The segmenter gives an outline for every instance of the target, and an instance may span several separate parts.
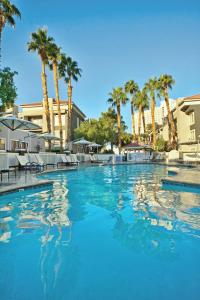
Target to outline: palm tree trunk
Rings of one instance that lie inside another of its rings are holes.
[[[141,112],[142,116],[143,128],[145,134],[146,129],[145,120],[144,110],[142,106]]]
[[[131,112],[132,126],[132,141],[134,141],[135,137],[135,120],[134,113],[134,109],[133,100],[131,103]]]
[[[42,75],[41,73],[42,84],[44,100],[44,106],[46,119],[47,125],[47,129],[48,133],[51,133],[51,124],[50,117],[49,104],[48,97],[47,84],[45,68],[45,64],[43,60],[42,61]],[[51,143],[49,140],[49,150],[51,150]]]
[[[151,112],[152,122],[152,126],[153,142],[153,148],[155,151],[156,143],[156,134],[155,119],[155,100],[154,96],[151,100]]]
[[[67,135],[67,139],[69,143],[71,140],[71,132],[72,128],[71,130],[72,124],[72,88],[71,81],[69,78],[68,87],[68,122]]]
[[[174,122],[170,108],[168,94],[167,89],[165,92],[165,101],[168,114],[168,121],[170,125],[169,131],[170,130],[171,130],[172,138],[172,145],[175,146],[176,142],[176,131]]]
[[[5,23],[5,21],[2,14],[2,10],[0,8],[0,69],[1,71],[1,66],[2,60],[1,62],[2,58],[2,33]]]
[[[63,148],[63,138],[62,121],[60,105],[59,92],[58,80],[58,76],[57,63],[53,63],[53,69],[54,81],[55,89],[56,99],[58,114],[59,129],[60,137],[60,152],[62,152]]]
[[[142,108],[140,104],[139,108],[138,117],[138,143],[140,143],[141,137],[140,139],[141,129],[141,114]]]
[[[2,56],[2,29],[0,24],[0,72],[1,70]]]
[[[118,141],[119,155],[121,152],[121,112],[120,105],[117,105],[117,119],[118,135]]]

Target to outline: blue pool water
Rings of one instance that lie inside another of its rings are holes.
[[[49,186],[11,194],[0,197],[0,300],[7,300],[73,300],[158,300],[177,300],[200,299],[200,192],[182,187],[170,190],[163,190],[160,184],[160,178],[167,174],[165,167],[148,165],[136,165],[120,166],[92,167],[74,171],[53,173],[42,177],[55,180],[53,187]]]

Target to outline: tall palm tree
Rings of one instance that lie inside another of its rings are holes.
[[[143,89],[142,94],[142,109],[141,114],[142,112],[142,116],[143,128],[145,134],[146,130],[146,127],[145,116],[144,112],[146,111],[144,110],[149,108],[149,106],[148,97],[146,91],[146,89]]]
[[[145,120],[144,111],[147,107],[148,109],[148,99],[147,95],[146,90],[144,87],[143,89],[138,91],[135,96],[135,105],[138,110],[138,142],[142,141],[141,140],[141,119],[142,119],[144,131],[145,132],[146,127]]]
[[[135,124],[134,109],[134,105],[135,95],[138,90],[139,90],[139,86],[138,85],[134,80],[129,80],[131,81],[126,82],[125,87],[125,92],[129,94],[130,94],[131,111],[132,125],[132,140],[134,140],[135,136]]]
[[[17,17],[21,18],[21,14],[18,8],[14,5],[8,0],[1,0],[0,3],[0,64],[1,62],[1,48],[2,32],[6,24],[11,25],[9,26],[15,27],[15,17]]]
[[[42,67],[42,71],[41,75],[43,92],[45,113],[47,125],[47,130],[50,134],[51,132],[51,124],[49,107],[48,94],[47,85],[46,66],[48,63],[48,50],[49,44],[53,42],[53,38],[49,37],[48,37],[46,29],[38,29],[38,31],[31,34],[31,39],[29,43],[28,44],[28,51],[35,52],[37,52],[41,60]],[[49,144],[49,149],[50,147],[50,142]]]
[[[72,60],[72,58],[71,57],[67,57],[63,52],[61,55],[61,59],[60,63],[58,67],[59,72],[59,76],[64,78],[64,80],[68,86],[68,92],[67,90],[68,100],[68,128],[67,141],[69,142],[71,141],[72,127],[72,81],[73,80],[77,82],[79,77],[81,76],[82,71],[78,66],[77,62]]]
[[[110,98],[108,99],[108,103],[109,103],[114,107],[116,107],[117,111],[117,118],[118,136],[118,143],[119,153],[121,153],[121,104],[124,105],[128,102],[128,99],[126,94],[124,91],[121,87],[120,87],[113,89],[113,91],[109,94]]]
[[[59,92],[59,88],[58,79],[59,78],[58,73],[58,65],[61,58],[60,49],[54,42],[52,42],[48,44],[47,55],[50,62],[50,69],[53,70],[54,83],[55,89],[56,101],[58,113],[59,130],[60,136],[60,152],[62,152],[63,148],[63,137],[62,120],[60,104]]]
[[[163,96],[165,101],[168,114],[168,117],[169,131],[172,136],[172,142],[170,141],[173,147],[176,147],[176,130],[174,121],[171,110],[170,111],[169,98],[169,89],[172,89],[172,86],[175,82],[172,76],[170,75],[164,74],[160,76],[158,80],[158,87],[160,95],[161,96]]]
[[[156,144],[156,130],[155,119],[155,115],[156,97],[156,93],[158,93],[158,80],[155,76],[154,78],[150,78],[145,85],[145,87],[147,92],[150,96],[151,102],[151,111],[152,125],[153,143],[153,147],[155,150]]]

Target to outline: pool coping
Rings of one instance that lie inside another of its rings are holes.
[[[23,183],[10,185],[3,187],[0,188],[0,196],[11,193],[15,192],[19,192],[28,189],[33,189],[39,187],[51,185],[56,181],[52,180],[48,180],[40,179],[38,177],[46,174],[59,172],[63,172],[72,171],[77,169],[77,167],[67,167],[69,168],[65,168],[46,170],[39,173],[29,174],[28,174],[24,176],[29,176],[29,180],[30,180],[28,183]],[[37,180],[37,181],[30,183],[31,180]]]
[[[172,172],[172,176],[166,176],[166,177],[161,179],[161,183],[164,185],[174,185],[189,186],[193,187],[200,188],[200,170],[196,168],[192,169],[171,168],[170,168],[168,168],[168,172]]]
[[[16,185],[12,187],[7,187],[3,188],[0,192],[0,196],[1,196],[12,193],[16,192],[20,192],[25,190],[28,189],[32,189],[45,186],[52,186],[54,182],[54,180],[41,180],[39,181],[34,183],[24,184]]]

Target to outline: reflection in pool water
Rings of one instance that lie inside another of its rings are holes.
[[[45,175],[46,178],[55,180],[54,186],[7,195],[0,198],[0,254],[1,258],[0,271],[0,291],[2,300],[45,299],[51,300],[64,299],[161,299],[199,299],[200,262],[199,264],[200,246],[200,194],[184,188],[173,190],[163,190],[160,183],[160,178],[167,173],[165,167],[148,165],[130,165],[132,166],[102,167],[94,167],[66,173],[60,173]]]

